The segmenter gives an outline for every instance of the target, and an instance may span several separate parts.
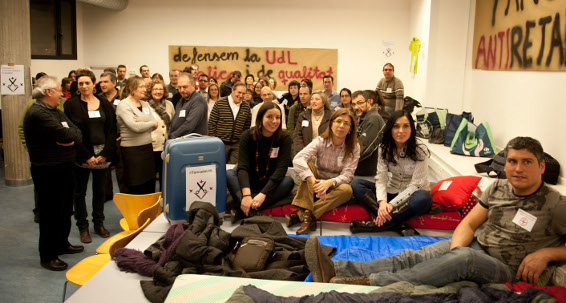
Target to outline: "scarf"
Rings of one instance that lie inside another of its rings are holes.
[[[170,124],[171,122],[169,114],[166,112],[164,103],[162,103],[162,106],[158,106],[156,102],[154,100],[150,100],[149,102],[150,106],[154,109],[161,118],[166,126],[167,131],[169,131]]]

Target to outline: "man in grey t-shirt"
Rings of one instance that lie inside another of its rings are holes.
[[[381,92],[384,98],[385,106],[385,110],[390,113],[394,112],[394,111],[403,109],[404,99],[404,87],[402,81],[398,78],[394,76],[394,66],[390,63],[386,63],[383,68],[383,73],[384,77],[378,83],[376,89]]]
[[[364,262],[354,262],[343,260],[331,261],[329,257],[317,253],[319,247],[318,238],[310,237],[305,246],[305,256],[315,282],[324,282],[377,285],[382,286],[401,281],[438,287],[462,280],[469,280],[479,284],[508,282],[514,283],[519,280],[538,285],[548,285],[552,278],[556,263],[562,261],[566,261],[566,197],[545,184],[542,179],[545,168],[544,153],[541,145],[537,140],[527,137],[518,137],[511,140],[506,147],[506,160],[505,169],[507,180],[497,180],[487,188],[480,201],[457,227],[451,240],[440,241],[417,250],[406,250],[395,256]],[[486,227],[478,233],[477,240],[473,235],[482,224]]]

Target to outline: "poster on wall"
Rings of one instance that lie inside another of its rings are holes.
[[[261,77],[267,76],[273,78],[277,81],[276,90],[287,90],[287,86],[291,80],[300,81],[305,78],[313,79],[313,90],[323,89],[322,78],[326,75],[334,76],[335,90],[337,81],[337,49],[287,48],[263,47],[196,46],[189,46],[169,45],[169,69],[182,69],[195,63],[199,65],[199,71],[215,78],[220,83],[228,79],[233,71],[238,70],[243,74],[242,81],[247,74],[253,74],[256,81]]]
[[[0,76],[1,80],[1,95],[25,95],[24,76],[24,65],[1,65],[1,72]]]
[[[539,71],[566,71],[566,0],[526,0],[477,0],[474,30],[473,53],[473,60],[472,65],[474,69],[490,70]]]

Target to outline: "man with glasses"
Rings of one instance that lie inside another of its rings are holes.
[[[207,90],[209,83],[209,76],[203,73],[198,76],[198,80],[199,84],[198,92],[206,101],[207,97]]]
[[[382,93],[385,103],[385,110],[390,113],[394,112],[394,111],[403,109],[404,87],[402,81],[394,76],[394,66],[390,63],[386,63],[383,68],[383,73],[384,77],[378,83],[376,89]]]
[[[169,138],[172,139],[193,133],[204,135],[208,134],[207,118],[208,114],[208,105],[202,96],[196,92],[194,79],[191,74],[182,73],[178,79],[178,90],[181,98],[176,105],[175,110],[175,114],[172,118],[169,133]]]
[[[169,72],[169,75],[170,83],[167,87],[169,94],[166,98],[170,100],[173,96],[173,95],[177,93],[178,91],[177,87],[178,79],[180,72],[178,69],[174,69]]]
[[[330,75],[326,75],[323,77],[323,81],[324,91],[325,93],[328,98],[328,102],[330,103],[331,110],[333,113],[337,106],[341,104],[341,101],[339,93],[333,89],[334,81],[333,77]]]
[[[363,177],[355,177],[351,185],[354,197],[366,205],[373,206],[377,209],[379,207],[375,193],[376,192],[374,177],[376,174],[377,165],[378,149],[382,136],[382,130],[385,124],[381,116],[373,105],[373,97],[366,91],[355,91],[352,96],[352,106],[359,120],[357,133],[358,139],[362,144],[363,148],[360,154],[360,159],[354,175]]]

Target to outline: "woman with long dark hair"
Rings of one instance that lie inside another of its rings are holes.
[[[124,170],[124,177],[128,190],[128,194],[146,194],[155,192],[155,178],[156,174],[152,142],[151,132],[157,129],[158,124],[151,112],[150,105],[145,101],[141,100],[146,97],[146,87],[143,79],[138,76],[132,76],[126,81],[126,85],[122,90],[120,96],[121,100],[116,109],[117,120],[121,138],[120,148]]]
[[[417,140],[414,120],[410,114],[404,111],[394,111],[384,128],[382,141],[379,149],[376,182],[376,191],[377,201],[364,201],[365,205],[378,217],[373,221],[352,221],[349,228],[353,233],[360,232],[376,232],[390,230],[396,230],[401,231],[403,235],[413,235],[418,233],[403,222],[412,217],[427,212],[430,208],[432,200],[429,190],[428,171],[428,161],[430,153],[426,145]]]
[[[233,198],[231,214],[232,223],[241,218],[255,215],[259,211],[269,207],[290,194],[294,184],[291,177],[285,176],[291,159],[291,137],[282,129],[281,120],[282,114],[280,106],[272,102],[264,102],[259,109],[256,119],[256,125],[243,133],[240,140],[237,170],[227,170],[227,178],[228,188]]]
[[[215,103],[221,98],[220,95],[220,88],[218,84],[210,84],[208,88],[207,99],[206,99],[208,106],[208,117],[210,117],[210,113],[211,113]]]
[[[352,187],[348,184],[352,181],[359,158],[361,148],[357,138],[355,116],[347,109],[338,109],[330,117],[331,123],[325,132],[317,137],[296,155],[293,161],[294,170],[302,180],[296,195],[292,203],[299,211],[292,214],[286,215],[287,225],[289,227],[300,221],[302,223],[296,234],[307,234],[311,231],[316,229],[316,221],[324,212],[333,209],[350,200],[352,196]],[[310,160],[316,156],[316,165]],[[319,200],[314,201],[314,193]]]
[[[105,187],[109,166],[116,149],[116,120],[112,105],[108,102],[99,98],[95,93],[94,84],[96,80],[94,73],[89,70],[83,69],[76,74],[78,86],[78,93],[65,102],[64,109],[66,115],[81,131],[83,135],[82,142],[76,142],[77,154],[75,172],[76,184],[74,192],[74,204],[76,224],[80,233],[80,238],[83,243],[88,243],[92,241],[89,231],[88,216],[85,199],[89,177],[92,173],[92,219],[95,233],[103,237],[107,237],[111,234],[106,230],[103,223],[105,218],[104,213]]]

